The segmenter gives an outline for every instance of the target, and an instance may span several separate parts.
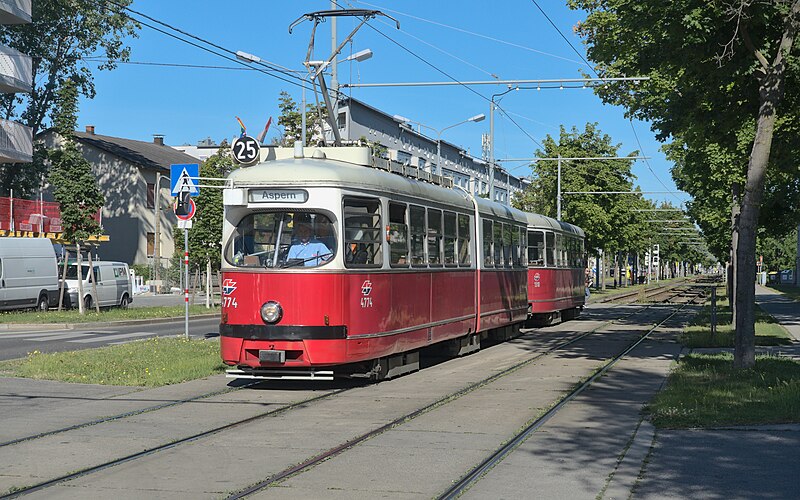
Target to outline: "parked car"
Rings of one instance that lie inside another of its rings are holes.
[[[51,241],[45,238],[34,238],[4,237],[0,240],[0,309],[6,310],[11,309],[34,308],[44,311],[58,303],[58,279],[55,253]]]
[[[86,308],[91,308],[96,304],[100,307],[111,307],[118,306],[125,309],[133,301],[133,296],[128,265],[122,262],[96,261],[93,264],[93,271],[90,276],[88,262],[82,263],[82,269],[80,274],[82,281],[83,295],[82,299]],[[78,307],[78,266],[76,262],[70,262],[67,268],[65,287],[65,302],[68,307]],[[96,297],[92,288],[92,279],[96,284]]]

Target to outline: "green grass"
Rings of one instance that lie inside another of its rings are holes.
[[[160,307],[149,307],[122,309],[116,308],[104,310],[97,314],[94,309],[81,316],[78,310],[57,311],[53,310],[45,312],[33,311],[16,311],[0,313],[0,324],[15,324],[80,323],[116,321],[139,319],[151,319],[180,317],[184,316],[184,306],[164,306]],[[208,309],[203,305],[195,305],[188,308],[191,316],[203,314],[214,314],[219,313],[219,308]]]
[[[120,345],[111,346],[95,349],[47,354],[36,351],[29,353],[25,359],[0,362],[0,375],[78,383],[154,387],[179,383],[224,372],[225,367],[220,358],[218,340],[190,340],[182,338],[153,338]]]
[[[787,285],[783,284],[781,285],[768,285],[768,287],[777,291],[785,295],[789,298],[796,301],[800,301],[800,287],[792,285]]]
[[[717,303],[717,330],[715,335],[711,336],[710,304],[705,305],[692,321],[690,325],[685,328],[679,339],[683,345],[692,348],[719,347],[734,347],[735,331],[731,324],[732,316],[727,299],[723,296]],[[756,306],[755,345],[760,346],[768,346],[787,345],[791,344],[792,340],[787,331],[768,314]]]
[[[681,428],[725,426],[730,425],[800,423],[800,362],[785,358],[757,356],[755,368],[747,370],[734,370],[731,354],[718,354],[712,355],[690,354],[681,359],[669,377],[666,389],[657,394],[646,410],[655,426],[662,428]]]

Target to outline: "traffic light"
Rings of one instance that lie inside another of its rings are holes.
[[[659,263],[659,254],[660,248],[659,244],[654,244],[653,246],[652,259],[653,265],[658,265]]]

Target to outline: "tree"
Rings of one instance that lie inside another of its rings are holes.
[[[604,76],[640,75],[651,77],[635,91],[624,85],[609,83],[598,88],[597,92],[604,101],[625,106],[629,114],[652,122],[662,140],[675,138],[692,150],[720,143],[724,152],[736,152],[736,142],[749,137],[739,213],[734,234],[738,233],[736,252],[735,326],[736,330],[734,365],[740,368],[752,367],[755,363],[754,290],[756,229],[764,196],[768,167],[781,168],[777,163],[792,156],[789,152],[798,150],[798,80],[800,69],[796,54],[800,24],[800,0],[735,0],[708,2],[702,0],[646,1],[634,3],[624,0],[568,0],[571,7],[587,10],[589,16],[576,30],[587,39],[589,58],[598,63],[597,72]]]
[[[78,259],[78,270],[82,270],[81,253],[81,244],[92,237],[102,235],[102,229],[99,223],[94,217],[103,206],[105,201],[90,165],[78,149],[73,136],[76,123],[78,94],[76,83],[66,80],[59,89],[56,100],[56,110],[54,118],[55,128],[62,140],[61,147],[49,151],[47,155],[52,166],[48,179],[51,184],[54,198],[60,205],[63,234],[63,239],[76,243]],[[78,280],[79,288],[78,300],[79,311],[84,314],[82,280]]]
[[[0,26],[0,42],[32,57],[33,87],[30,94],[0,94],[0,111],[2,118],[19,121],[32,128],[34,136],[43,129],[46,118],[54,113],[59,89],[69,79],[80,94],[93,99],[95,91],[90,63],[85,60],[89,56],[103,55],[106,61],[98,64],[98,69],[113,69],[118,61],[128,61],[129,48],[124,45],[123,37],[136,35],[138,24],[123,13],[123,9],[115,4],[128,5],[132,0],[118,0],[114,3],[91,0],[35,0],[33,4],[32,21],[27,24]],[[33,168],[9,164],[0,166],[0,191],[8,192],[11,188],[25,197],[38,187],[41,176],[45,169],[44,152],[40,149],[34,160]]]
[[[299,106],[286,91],[281,91],[279,98],[279,109],[281,113],[278,119],[278,125],[283,126],[283,132],[280,137],[276,139],[276,143],[281,146],[291,147],[302,136],[302,114]],[[306,144],[310,144],[315,140],[321,140],[323,136],[322,132],[323,128],[318,124],[326,123],[327,113],[327,108],[323,105],[316,105],[306,104],[307,117]]]

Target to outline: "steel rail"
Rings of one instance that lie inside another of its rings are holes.
[[[264,381],[259,381],[238,387],[219,390],[196,396],[143,408],[80,423],[65,427],[18,438],[0,443],[0,448],[75,430],[130,417],[136,416],[171,407],[237,391],[242,389],[249,388]]]
[[[422,408],[396,419],[390,423],[306,460],[299,465],[285,470],[240,492],[236,493],[227,498],[240,498],[264,489],[270,485],[291,475],[296,474],[346,450],[365,440],[435,408],[447,402],[462,396],[530,364],[537,360],[590,335],[619,321],[648,310],[651,304],[637,310],[605,322],[590,330],[571,339],[551,347],[536,355],[482,380],[474,383],[467,387],[454,392]],[[61,483],[76,479],[151,455],[268,417],[276,416],[285,412],[353,390],[352,387],[332,391],[328,393],[300,401],[244,419],[239,420],[198,433],[99,464],[91,466],[60,476],[28,486],[19,487],[0,496],[0,500],[12,499],[43,490]],[[166,405],[170,406],[177,403],[173,402]]]
[[[225,500],[238,500],[263,490],[285,479],[302,473],[329,459],[334,457],[352,448],[361,443],[407,422],[421,415],[433,410],[510,374],[544,357],[581,340],[590,335],[619,321],[649,309],[653,305],[648,305],[638,310],[606,322],[590,330],[571,339],[546,349],[538,354],[457,391],[449,394],[423,407],[401,416],[382,426],[362,434],[346,442],[313,456],[298,464],[275,474],[247,488],[231,494]]]
[[[602,376],[620,360],[644,341],[655,331],[684,308],[686,304],[674,309],[666,318],[651,328],[622,352],[613,358],[587,380],[572,391],[543,415],[535,420],[507,443],[500,448],[460,479],[451,487],[436,498],[440,500],[449,499],[455,499],[474,484],[479,481],[481,477],[511,453],[531,435],[545,424],[571,401]]]
[[[250,423],[267,417],[271,417],[299,407],[303,407],[309,403],[319,401],[352,390],[352,388],[336,389],[331,392],[300,401],[263,413],[227,424],[183,438],[150,448],[106,462],[92,466],[29,486],[17,488],[7,494],[0,496],[0,500],[12,499],[42,490],[60,483],[75,479],[150,455],[190,442]]]

